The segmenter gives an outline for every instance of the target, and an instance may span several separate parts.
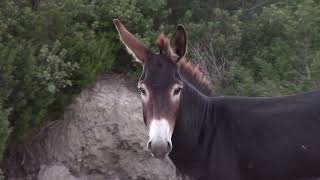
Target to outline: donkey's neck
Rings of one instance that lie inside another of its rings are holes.
[[[205,159],[212,148],[208,147],[212,142],[214,137],[215,129],[214,131],[215,125],[215,114],[214,105],[210,102],[206,96],[202,94],[197,90],[190,84],[188,82],[184,82],[184,87],[182,91],[181,96],[179,112],[174,131],[172,138],[173,148],[172,152],[170,153],[170,157],[177,168],[180,172],[184,174],[188,174],[192,173],[193,177],[200,177],[204,169],[202,167],[206,160]]]

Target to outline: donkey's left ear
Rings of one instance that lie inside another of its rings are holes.
[[[173,52],[177,57],[175,59],[176,63],[177,62],[186,56],[187,50],[187,38],[185,29],[182,25],[178,25],[175,32],[170,39],[170,46]]]
[[[143,64],[147,61],[151,53],[150,53],[149,49],[146,48],[145,45],[126,29],[124,25],[117,19],[114,19],[113,21],[119,34],[120,38],[120,39],[122,42],[126,47],[129,53],[132,54],[135,59],[139,62]]]

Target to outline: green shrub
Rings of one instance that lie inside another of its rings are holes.
[[[8,118],[9,112],[10,114],[10,109],[3,109],[3,106],[2,108],[0,103],[0,160],[2,159],[2,155],[4,151],[6,142],[10,132]]]
[[[221,9],[213,9],[208,15],[201,19],[194,18],[194,13],[192,9],[185,12],[185,16],[180,20],[186,23],[190,36],[191,57],[195,63],[200,63],[211,79],[215,80],[215,88],[217,93],[224,94],[247,95],[255,96],[266,95],[285,95],[319,88],[320,58],[319,60],[320,38],[320,7],[319,2],[312,0],[301,1],[301,0],[283,1],[274,3],[265,7],[261,7],[259,11],[254,11],[249,13],[244,9],[240,8],[234,11],[229,11]],[[218,75],[216,69],[223,73],[223,78],[216,78]]]
[[[57,118],[66,105],[70,103],[73,97],[95,81],[99,74],[105,72],[127,72],[133,74],[140,69],[131,61],[131,57],[124,52],[124,48],[119,42],[112,20],[114,18],[119,18],[134,32],[143,33],[137,34],[147,45],[152,43],[156,32],[155,27],[161,24],[160,18],[154,18],[149,14],[156,14],[165,17],[168,13],[164,8],[166,2],[162,0],[150,1],[146,4],[141,0],[114,0],[110,1],[66,0],[56,0],[42,1],[36,6],[31,6],[31,1],[22,1],[2,0],[0,6],[0,102],[3,106],[0,110],[0,120],[3,125],[0,133],[4,133],[0,140],[0,150],[4,148],[4,141],[8,134],[9,130],[6,122],[9,121],[12,128],[12,140],[24,140],[49,120]],[[129,64],[125,67],[120,65]]]

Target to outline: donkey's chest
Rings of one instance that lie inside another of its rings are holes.
[[[208,165],[207,161],[205,157],[195,150],[181,149],[181,151],[177,151],[173,150],[170,154],[170,158],[174,164],[177,170],[177,174],[180,178],[184,180],[187,179],[187,180],[192,179],[200,180],[205,179],[205,178],[208,173]]]
[[[190,162],[176,161],[172,160],[176,166],[177,172],[178,177],[179,177],[184,180],[187,179],[191,179],[200,180],[204,179],[205,174],[207,174],[205,169],[206,169],[201,162]]]

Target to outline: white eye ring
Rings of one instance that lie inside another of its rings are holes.
[[[181,87],[178,87],[174,89],[173,94],[174,96],[179,95],[182,89]]]
[[[180,95],[181,91],[183,87],[184,86],[179,85],[181,84],[177,84],[173,86],[172,96],[173,94],[173,96],[177,96]]]
[[[142,98],[143,101],[147,101],[148,99],[148,93],[147,89],[143,83],[139,83],[138,86],[139,91],[140,89],[140,94]]]
[[[141,95],[145,96],[146,95],[146,91],[143,87],[139,87],[140,93]]]

